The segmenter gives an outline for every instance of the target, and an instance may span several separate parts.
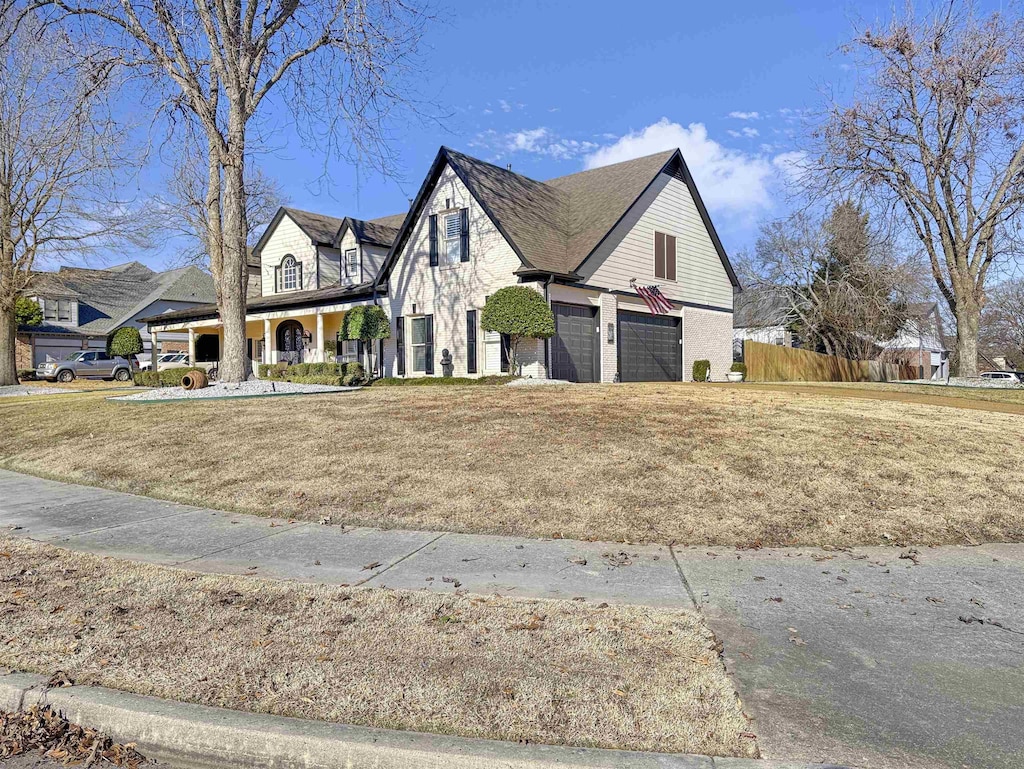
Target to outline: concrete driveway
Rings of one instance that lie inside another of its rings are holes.
[[[1014,769],[1024,766],[1024,546],[990,545],[972,548],[864,548],[849,552],[788,549],[749,551],[700,548],[676,549],[677,560],[710,624],[724,644],[726,659],[765,757],[834,762],[880,769],[894,768],[979,767]]]
[[[983,767],[1020,769],[1024,759],[1024,545],[923,548],[867,548],[838,552],[793,548],[758,551],[533,539],[325,526],[227,513],[0,471],[0,529],[73,549],[197,570],[329,583],[564,599],[571,598],[702,610],[723,643],[726,660],[766,758],[885,768]]]

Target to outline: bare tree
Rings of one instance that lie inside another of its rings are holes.
[[[895,256],[895,249],[887,233],[870,228],[867,215],[849,201],[835,207],[824,221],[803,210],[788,218],[764,224],[753,254],[740,260],[747,289],[765,295],[773,311],[783,306],[790,326],[807,347],[823,349],[827,354],[857,359],[875,358],[881,342],[891,339],[906,322],[906,304],[914,283],[903,262]],[[774,326],[779,320],[773,316],[766,322]]]
[[[219,371],[220,379],[233,383],[248,377],[250,364],[245,349],[246,249],[250,227],[247,217],[248,145],[259,114],[275,93],[294,109],[298,124],[325,146],[366,160],[385,170],[391,166],[388,121],[394,110],[409,103],[407,87],[412,62],[426,17],[407,0],[283,0],[34,0],[37,6],[55,6],[67,17],[82,17],[105,25],[105,34],[121,36],[126,62],[166,88],[164,106],[183,111],[196,120],[206,140],[205,238],[215,283],[224,340]]]
[[[1017,277],[1007,280],[993,288],[989,293],[989,300],[982,315],[980,342],[980,354],[991,361],[998,357],[1005,357],[1015,368],[1024,368],[1024,278]]]
[[[932,276],[957,325],[956,349],[961,375],[976,375],[979,321],[990,271],[1010,253],[1005,233],[1018,220],[1024,199],[1024,21],[997,13],[980,18],[969,4],[950,1],[925,18],[915,18],[912,6],[886,26],[863,29],[845,49],[858,60],[860,91],[849,104],[832,103],[809,164],[826,189],[859,187],[904,218],[926,251]]]
[[[112,87],[117,59],[30,18],[19,19],[11,9],[0,18],[0,385],[16,383],[15,347],[17,326],[15,308],[19,296],[30,290],[41,262],[79,256],[136,233],[134,212],[129,212],[126,202],[113,199],[115,172],[125,165],[123,129],[115,124],[106,109],[106,99]]]
[[[173,173],[168,182],[168,194],[160,199],[165,229],[172,234],[183,239],[185,246],[178,261],[199,266],[205,269],[210,269],[210,247],[206,240],[210,228],[207,219],[207,159],[203,150],[189,141],[175,160]],[[250,158],[246,176],[246,220],[249,226],[249,246],[254,245],[263,229],[269,224],[277,210],[288,201],[277,180],[267,176]]]

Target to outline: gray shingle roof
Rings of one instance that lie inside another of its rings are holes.
[[[29,290],[33,294],[42,296],[75,295],[79,303],[79,325],[71,331],[88,335],[105,335],[124,323],[156,301],[188,302],[198,304],[213,301],[216,296],[212,277],[193,265],[158,273],[137,262],[106,269],[93,269],[62,267],[57,273],[39,273]]]
[[[390,247],[398,235],[407,214],[403,213],[370,220],[365,220],[349,218],[355,236],[357,240],[383,246]]]
[[[247,301],[247,312],[257,312],[272,309],[282,309],[321,305],[331,302],[344,302],[373,294],[374,286],[372,281],[352,286],[336,285],[324,288],[304,291],[293,291],[261,297],[252,298]],[[217,304],[209,303],[186,309],[168,312],[139,319],[142,321],[156,324],[218,317]]]
[[[344,220],[339,218],[287,207],[282,208],[312,240],[318,243],[330,244],[334,242],[335,236],[339,230]]]

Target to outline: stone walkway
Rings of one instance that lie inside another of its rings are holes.
[[[40,479],[0,470],[0,530],[79,550],[204,571],[330,583],[565,599],[570,598],[692,609],[697,606],[724,644],[726,659],[765,757],[887,769],[981,766],[1008,769],[1024,766],[1024,569],[1024,545],[919,548],[864,548],[832,552],[811,548],[760,550],[600,543],[329,526],[234,514]]]

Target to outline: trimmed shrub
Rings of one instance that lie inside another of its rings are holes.
[[[160,386],[159,376],[156,372],[148,371],[134,372],[133,379],[135,386],[150,387],[156,387]]]
[[[514,373],[520,373],[520,366],[518,358],[518,345],[524,338],[545,339],[555,335],[554,317],[550,307],[542,294],[535,290],[526,286],[517,285],[501,288],[489,297],[482,312],[480,324],[483,330],[503,334],[508,338],[509,370]]]
[[[404,378],[388,377],[374,380],[371,386],[408,386],[412,387],[419,386],[454,386],[499,385],[506,384],[518,377],[503,375],[494,375],[476,378],[460,377],[424,377]]]
[[[127,326],[116,329],[107,337],[107,351],[109,355],[123,357],[131,361],[133,356],[140,354],[144,351],[142,338],[138,328]]]
[[[342,386],[344,380],[339,376],[317,375],[307,375],[303,376],[297,375],[288,378],[287,382],[304,384],[334,386]]]
[[[730,370],[732,372],[739,372],[743,374],[745,379],[747,375],[747,367],[745,363],[739,362],[735,362],[731,365]]]
[[[134,384],[138,386],[155,387],[168,387],[181,386],[181,380],[187,372],[198,370],[191,367],[173,367],[159,372],[147,371],[138,372],[134,373],[133,378]]]
[[[702,360],[696,360],[693,362],[692,373],[693,381],[700,382],[706,381],[709,379],[711,366],[709,360],[704,359]]]

